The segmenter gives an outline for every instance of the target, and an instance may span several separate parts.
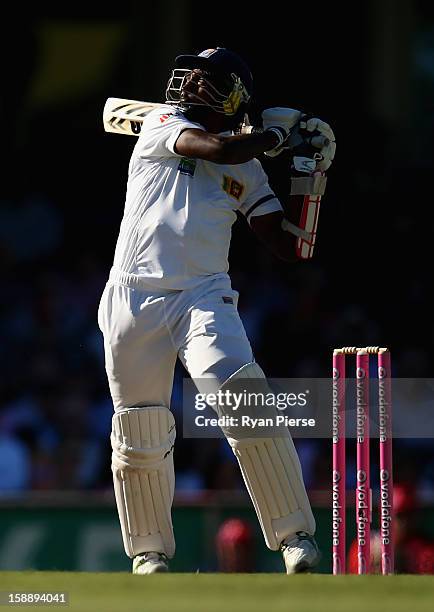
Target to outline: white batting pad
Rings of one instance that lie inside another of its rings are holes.
[[[228,441],[239,463],[245,483],[253,503],[268,547],[272,550],[278,550],[283,540],[299,531],[304,531],[314,535],[316,525],[304,484],[300,462],[288,429],[279,428],[277,437],[248,438],[244,436],[236,438],[232,434],[238,430],[233,429],[228,437]],[[255,378],[255,391],[259,384],[259,379],[263,379],[264,393],[272,392],[261,369],[255,362],[245,365],[227,380],[222,387],[223,390],[228,389],[234,380],[242,378]]]
[[[140,553],[153,551],[165,553],[169,558],[174,557],[175,545],[171,516],[175,482],[173,459],[173,448],[176,436],[174,416],[165,406],[148,406],[125,409],[115,413],[112,420],[111,442],[113,451],[112,456],[112,466],[115,495],[126,554],[131,558]]]

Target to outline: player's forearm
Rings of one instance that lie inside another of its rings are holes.
[[[250,134],[243,134],[228,136],[223,136],[219,134],[215,134],[196,129],[186,129],[181,134],[176,142],[175,149],[177,153],[187,157],[202,159],[208,161],[219,164],[238,164],[246,162],[275,147],[278,141],[278,136],[271,130],[263,132]]]
[[[296,236],[282,229],[283,212],[279,211],[265,215],[254,217],[250,220],[251,228],[265,246],[269,250],[278,258],[286,262],[291,263],[298,261],[295,245],[297,240]]]
[[[222,137],[222,145],[220,153],[221,159],[215,163],[230,164],[236,164],[243,163],[257,157],[266,151],[273,149],[278,144],[278,137],[273,131],[265,131],[260,133],[242,134],[226,137]]]
[[[267,245],[268,249],[279,259],[284,261],[287,263],[294,263],[301,260],[296,255],[296,250],[295,246],[296,242],[296,237],[282,230],[275,233],[273,240],[268,242]]]

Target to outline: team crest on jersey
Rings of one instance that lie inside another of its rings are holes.
[[[239,200],[244,190],[244,185],[240,183],[233,178],[227,175],[223,175],[223,184],[222,186],[224,191],[237,200]]]
[[[197,160],[184,157],[183,157],[180,162],[178,166],[178,171],[182,174],[193,177],[195,172],[196,165],[196,161]]]

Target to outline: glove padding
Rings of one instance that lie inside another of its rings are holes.
[[[278,144],[272,149],[265,152],[265,156],[274,157],[282,152],[286,140],[290,134],[292,128],[299,122],[302,115],[301,111],[284,107],[274,107],[266,109],[262,112],[263,129],[273,131],[279,138]]]
[[[314,158],[316,161],[316,169],[324,172],[328,170],[335,156],[336,148],[335,136],[329,124],[315,117],[305,120],[302,118],[299,124],[300,133],[309,133],[313,136],[322,136],[328,139],[328,144],[314,152]]]

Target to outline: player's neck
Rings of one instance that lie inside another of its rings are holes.
[[[221,114],[211,111],[207,108],[198,106],[190,109],[184,113],[189,120],[199,123],[205,128],[207,132],[217,134],[228,130],[229,129],[226,123],[225,117]]]

